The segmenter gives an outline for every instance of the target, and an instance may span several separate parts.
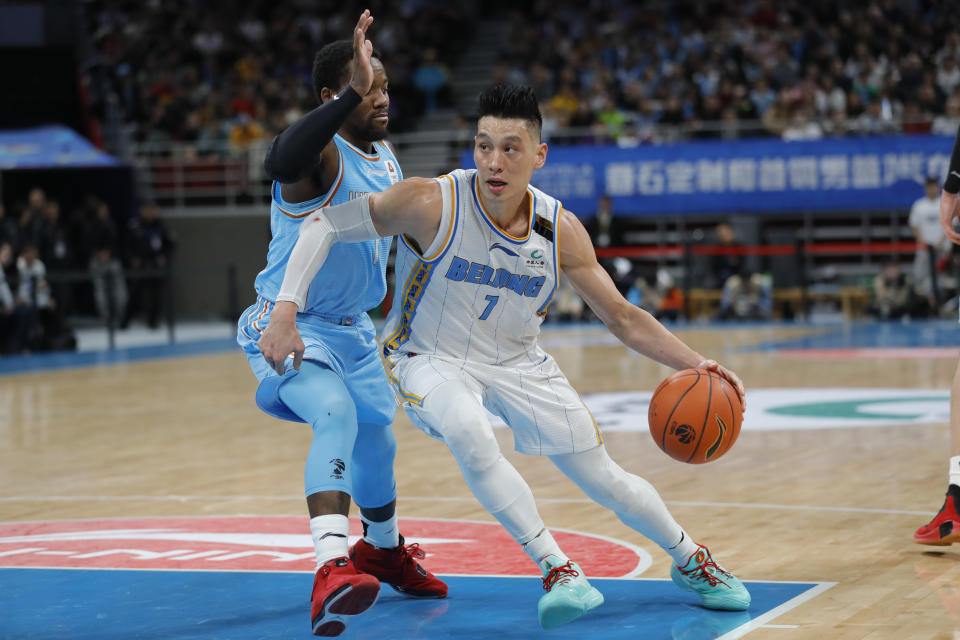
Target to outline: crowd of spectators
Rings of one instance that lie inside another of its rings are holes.
[[[443,92],[445,65],[453,62],[468,40],[465,9],[454,3],[425,0],[353,3],[291,0],[250,0],[230,10],[221,5],[180,0],[116,3],[97,0],[86,3],[90,31],[97,57],[95,72],[103,76],[117,98],[132,139],[140,143],[182,143],[182,147],[200,156],[247,150],[268,140],[319,103],[312,89],[312,68],[315,52],[330,41],[351,37],[352,28],[363,9],[369,7],[376,19],[370,35],[387,68],[391,94],[391,130],[408,130],[419,115],[447,97]]]
[[[952,26],[953,0],[780,0],[684,0],[673,2],[532,0],[497,4],[492,11],[502,23],[492,80],[533,85],[542,101],[547,135],[559,128],[573,127],[590,132],[574,139],[633,145],[682,137],[729,139],[762,135],[794,140],[831,136],[929,132],[953,135],[960,124],[960,34]],[[201,156],[260,147],[264,142],[318,104],[311,85],[312,56],[327,42],[348,36],[359,12],[369,5],[376,20],[371,36],[389,71],[391,90],[391,128],[395,133],[411,129],[420,115],[451,102],[450,70],[471,39],[472,21],[490,16],[472,14],[471,4],[421,0],[364,3],[304,2],[300,0],[253,0],[234,13],[214,5],[178,0],[128,3],[86,2],[97,62],[94,66],[114,92],[132,138],[141,143],[174,142]]]
[[[67,216],[61,217],[61,203],[38,188],[32,188],[26,201],[13,204],[8,211],[0,201],[0,354],[69,349],[77,345],[66,318],[76,315],[99,315],[102,320],[123,327],[142,312],[151,328],[158,326],[165,269],[174,249],[174,238],[151,205],[146,205],[124,225],[118,225],[107,204],[93,196],[67,207]]]
[[[681,136],[728,139],[754,135],[779,136],[785,139],[813,139],[825,136],[931,132],[954,136],[960,123],[960,33],[955,29],[955,0],[749,0],[694,0],[667,2],[536,0],[512,12],[500,42],[501,60],[494,72],[494,80],[533,85],[542,101],[547,135],[556,128],[573,126],[588,130],[587,141],[617,141],[622,147]]]

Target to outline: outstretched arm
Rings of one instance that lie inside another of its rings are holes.
[[[434,179],[410,178],[394,185],[382,192],[373,194],[336,206],[319,209],[307,216],[301,224],[299,237],[288,260],[283,282],[267,327],[257,344],[269,365],[282,375],[285,368],[284,362],[289,354],[294,353],[294,367],[298,370],[303,356],[304,346],[295,325],[297,310],[303,310],[310,284],[325,262],[330,249],[335,242],[360,242],[401,234],[411,237],[422,246],[429,246],[438,231],[442,210],[442,196],[439,184]]]
[[[558,238],[561,267],[576,291],[618,339],[632,349],[656,361],[679,370],[687,368],[707,368],[717,372],[728,380],[736,390],[743,405],[744,399],[744,387],[737,375],[713,361],[705,358],[691,348],[669,331],[649,313],[630,303],[621,295],[609,275],[597,261],[593,245],[584,227],[574,214],[564,210],[559,221]]]
[[[330,144],[334,135],[370,90],[374,76],[371,62],[372,44],[366,38],[367,31],[374,20],[367,9],[359,18],[353,33],[354,56],[351,67],[352,75],[349,83],[340,94],[328,98],[321,105],[298,120],[274,138],[264,158],[264,168],[266,175],[282,184],[284,198],[296,202],[304,201],[323,193],[329,188],[329,184],[317,184],[323,181],[323,174],[317,173],[324,168],[332,180],[337,171],[338,155]],[[326,167],[331,162],[334,166]]]

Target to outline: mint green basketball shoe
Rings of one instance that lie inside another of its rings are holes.
[[[578,565],[572,561],[563,562],[552,554],[541,560],[540,565],[543,575],[543,589],[548,592],[540,598],[538,605],[539,624],[545,629],[551,629],[573,621],[604,603],[603,595],[589,583]]]
[[[673,565],[670,572],[672,581],[683,590],[695,592],[700,596],[704,608],[737,611],[747,610],[751,601],[750,594],[738,578],[714,562],[709,549],[699,544],[697,551],[691,555],[684,566]]]

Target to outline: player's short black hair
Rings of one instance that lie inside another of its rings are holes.
[[[521,85],[513,85],[497,84],[481,92],[478,99],[478,119],[488,115],[499,118],[517,118],[525,121],[533,128],[539,140],[542,123],[542,118],[537,97],[532,87]]]
[[[318,51],[315,57],[312,73],[313,89],[318,101],[322,103],[321,90],[325,87],[335,91],[346,85],[349,80],[348,73],[348,66],[353,58],[353,44],[351,40],[338,40],[326,45]],[[380,58],[379,50],[373,49],[373,57]]]

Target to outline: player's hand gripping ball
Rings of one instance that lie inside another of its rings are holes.
[[[717,373],[703,369],[685,369],[674,374],[662,382],[655,391],[649,405],[648,416],[649,429],[654,440],[663,451],[678,461],[694,464],[701,464],[718,459],[730,449],[739,436],[743,418],[743,410],[738,395],[729,382]]]

